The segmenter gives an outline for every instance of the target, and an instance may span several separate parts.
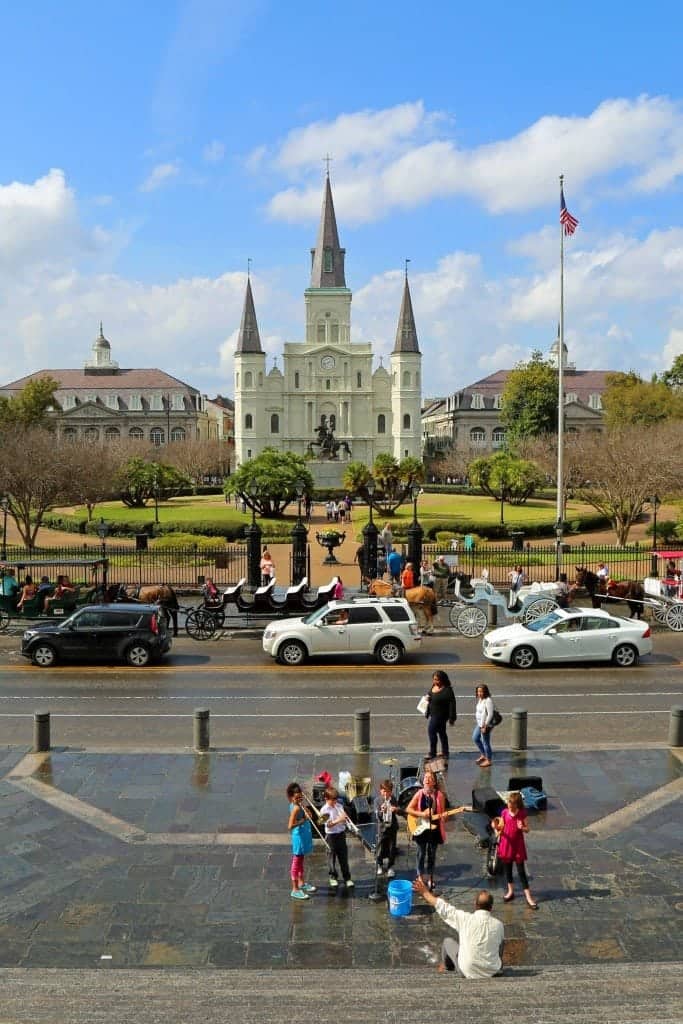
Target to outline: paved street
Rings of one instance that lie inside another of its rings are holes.
[[[681,762],[666,746],[670,707],[681,703],[683,680],[679,638],[668,633],[657,636],[655,657],[628,671],[602,666],[523,673],[489,667],[481,659],[479,643],[443,634],[429,640],[416,660],[389,670],[359,658],[343,664],[317,662],[292,672],[263,657],[258,635],[236,636],[201,645],[182,638],[166,665],[139,672],[104,666],[35,670],[16,655],[16,641],[4,639],[0,651],[0,820],[2,824],[0,931],[0,968],[100,971],[163,967],[169,985],[175,968],[229,969],[247,980],[265,969],[312,972],[339,967],[355,978],[373,968],[394,968],[401,984],[424,985],[445,930],[425,905],[415,905],[409,917],[397,919],[368,898],[375,882],[371,860],[356,840],[349,840],[356,893],[327,890],[324,852],[317,847],[311,859],[311,878],[321,887],[309,904],[295,905],[289,896],[284,787],[292,777],[307,783],[321,770],[385,777],[391,756],[407,767],[425,751],[425,726],[414,707],[436,666],[445,667],[453,677],[459,706],[448,783],[451,800],[467,801],[474,786],[491,784],[502,790],[512,774],[540,774],[550,798],[549,810],[534,817],[529,844],[532,885],[541,907],[534,913],[519,900],[495,908],[507,926],[506,966],[511,978],[536,970],[594,969],[602,1010],[611,1004],[607,971],[626,964],[681,961]],[[484,854],[458,821],[438,862],[441,893],[466,909],[482,883],[500,893],[502,882],[485,878]],[[476,768],[470,739],[474,685],[483,678],[491,687],[505,719],[494,737],[495,763],[490,773]],[[51,711],[54,749],[49,755],[30,755],[33,711]],[[201,756],[191,751],[193,708],[210,707],[212,752]],[[372,754],[352,755],[353,710],[371,708]],[[529,751],[509,752],[511,708],[529,710]],[[399,876],[413,875],[410,843],[402,837]],[[677,1019],[671,996],[659,1020]],[[17,976],[9,970],[6,990],[13,994]],[[10,1020],[22,1020],[17,997]],[[651,1019],[635,1010],[632,1020]]]

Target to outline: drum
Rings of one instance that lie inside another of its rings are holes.
[[[422,788],[416,775],[413,777],[407,777],[402,780],[401,788],[398,793],[397,800],[398,805],[403,811],[407,807],[413,797]]]
[[[419,777],[420,770],[418,765],[407,765],[400,768],[400,782],[402,786],[409,781]]]

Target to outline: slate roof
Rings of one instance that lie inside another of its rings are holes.
[[[606,370],[565,370],[564,379],[565,394],[575,394],[578,402],[587,406],[591,395],[603,393],[607,387],[606,376],[614,371]],[[485,409],[494,409],[495,396],[502,394],[506,382],[511,370],[499,370],[494,373],[462,388],[456,393],[459,397],[458,409],[465,409],[472,408],[474,394],[482,395]]]
[[[344,264],[345,250],[340,245],[329,176],[326,179],[319,229],[315,248],[311,250],[312,258],[311,277],[310,288],[346,288]],[[324,253],[326,249],[332,252],[332,271],[325,269]]]
[[[420,353],[407,274],[405,280],[401,307],[399,316],[393,353]]]
[[[249,354],[263,353],[254,303],[250,279],[248,277],[242,316],[236,349],[236,353]]]

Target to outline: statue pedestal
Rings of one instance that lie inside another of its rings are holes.
[[[315,460],[310,460],[306,465],[313,477],[314,483],[316,489],[343,489],[343,477],[347,463],[340,460],[319,461]]]

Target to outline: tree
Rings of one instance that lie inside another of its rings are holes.
[[[344,474],[343,483],[347,489],[359,495],[382,515],[391,515],[406,499],[410,499],[411,488],[414,483],[421,483],[424,479],[424,467],[420,460],[410,456],[403,459],[400,463],[390,453],[382,453],[377,456],[371,473],[363,463],[357,461],[349,463]],[[371,499],[367,489],[367,483],[372,475],[377,487]]]
[[[535,463],[502,451],[475,460],[468,466],[468,474],[470,482],[501,503],[501,523],[503,515],[502,507],[505,501],[518,505],[523,504],[543,483],[543,474]]]
[[[17,424],[3,429],[0,435],[0,489],[9,501],[9,513],[14,519],[23,542],[27,548],[32,549],[46,512],[63,497],[73,472],[70,446],[56,444],[51,433],[39,427],[25,428]]]
[[[634,425],[650,426],[671,419],[683,419],[683,394],[678,393],[662,380],[646,382],[633,371],[627,373],[612,373],[607,376],[607,386],[602,396],[602,400],[606,425],[609,430],[623,426]]]
[[[508,442],[513,442],[518,439],[551,433],[557,430],[558,400],[558,382],[557,371],[552,363],[544,359],[541,351],[534,351],[529,362],[521,362],[509,373],[501,398],[501,420],[506,429]]]
[[[144,508],[149,500],[156,496],[171,497],[183,487],[190,485],[187,477],[172,466],[152,461],[147,461],[142,457],[136,456],[126,460],[119,470],[114,481],[116,490],[124,505],[130,508]]]
[[[296,488],[299,481],[303,483],[305,493],[313,493],[314,481],[304,457],[291,452],[281,452],[271,447],[267,447],[256,457],[242,464],[236,472],[225,482],[224,489],[226,494],[239,494],[243,502],[259,514],[273,518],[281,517],[288,504],[296,499]]]
[[[87,442],[69,444],[70,461],[72,470],[65,486],[65,499],[75,504],[84,505],[88,513],[88,520],[92,521],[94,510],[98,503],[118,495],[117,480],[126,459],[124,451],[116,444],[99,445]]]
[[[683,389],[683,352],[675,357],[671,368],[663,373],[661,379],[666,385],[672,389],[677,390]]]
[[[683,425],[677,420],[646,428],[633,426],[619,428],[605,434],[578,434],[575,443],[577,455],[583,463],[586,481],[577,491],[577,496],[592,506],[611,521],[620,545],[626,544],[631,527],[641,514],[644,507],[654,494],[678,493],[683,475]]]
[[[54,393],[61,385],[53,378],[48,376],[29,381],[19,394],[10,398],[0,397],[0,426],[8,426],[17,425],[26,428],[46,425],[48,410],[55,404]]]
[[[216,474],[223,476],[223,465],[228,457],[227,447],[216,440],[199,440],[193,439],[173,443],[166,448],[164,453],[166,463],[178,469],[185,477],[191,481],[194,489],[203,483],[204,477]]]

